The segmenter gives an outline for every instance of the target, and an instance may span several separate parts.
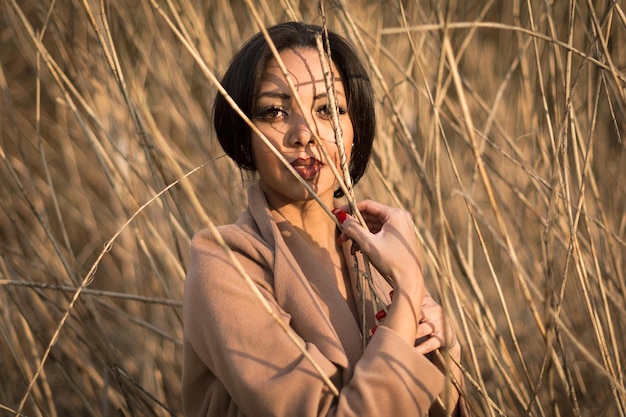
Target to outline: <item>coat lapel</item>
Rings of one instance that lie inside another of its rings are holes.
[[[275,222],[259,185],[253,185],[249,191],[249,209],[263,239],[274,251],[273,270],[275,295],[278,303],[291,317],[290,325],[305,341],[313,344],[331,361],[344,369],[343,381],[351,375],[351,363],[355,363],[362,352],[355,352],[349,341],[354,338],[354,331],[359,339],[360,335],[348,306],[344,303],[347,314],[352,321],[352,331],[346,320],[341,320],[342,313],[337,313],[335,305],[337,304],[329,290],[311,263],[306,261],[306,250],[301,246],[305,243],[299,240],[297,234],[286,221]],[[331,316],[333,322],[340,323],[336,329],[331,322]],[[344,343],[348,343],[347,349],[350,353],[349,359]]]
[[[339,291],[334,276],[334,267],[330,268],[326,265],[320,265],[319,261],[309,256],[310,251],[306,243],[287,221],[278,221],[277,225],[285,243],[302,272],[306,282],[304,286],[312,292],[306,295],[318,311],[323,313],[319,318],[324,320],[324,328],[331,330],[335,340],[333,344],[339,341],[340,345],[350,364],[355,364],[362,354],[361,334],[357,323],[348,304]],[[300,317],[302,321],[310,319],[307,317]],[[312,322],[304,322],[305,325],[312,325]],[[294,294],[285,294],[292,298]],[[305,300],[296,300],[301,303]]]

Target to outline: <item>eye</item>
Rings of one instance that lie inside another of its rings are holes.
[[[326,104],[324,104],[319,106],[316,110],[316,112],[321,118],[326,119],[330,119],[332,115],[331,109],[330,105]],[[346,108],[341,106],[337,106],[337,112],[339,116],[341,116],[347,114],[347,110]]]
[[[254,112],[254,118],[263,121],[272,122],[277,120],[286,118],[288,115],[287,111],[281,106],[274,105],[270,105],[262,108]]]

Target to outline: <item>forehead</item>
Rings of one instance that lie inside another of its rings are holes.
[[[285,49],[279,53],[280,57],[283,62],[286,69],[297,90],[304,88],[312,88],[316,90],[325,89],[325,85],[324,74],[318,51],[313,49]],[[259,87],[260,90],[271,89],[289,90],[289,85],[283,72],[278,62],[275,57],[271,57],[264,68]],[[335,86],[337,90],[343,91],[343,86],[339,76],[339,72],[334,63],[332,63],[332,71],[334,76]]]

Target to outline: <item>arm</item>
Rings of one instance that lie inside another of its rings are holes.
[[[380,272],[387,274],[394,281],[394,298],[384,321],[384,325],[398,331],[407,342],[416,344],[415,349],[421,354],[426,355],[438,349],[445,349],[450,356],[456,360],[460,360],[461,349],[453,330],[445,316],[442,307],[426,292],[419,257],[418,244],[415,237],[412,220],[408,212],[388,207],[372,201],[364,201],[357,205],[368,228],[363,227],[353,218],[344,214],[337,216],[342,223],[344,239],[353,239],[367,255]],[[459,399],[459,392],[453,388],[447,393],[444,403],[448,410],[458,409]],[[440,369],[449,368],[457,381],[462,381],[462,374],[451,359],[447,365],[438,364]],[[431,412],[431,416],[448,415],[441,407],[434,406]]]

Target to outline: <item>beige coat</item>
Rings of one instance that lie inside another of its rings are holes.
[[[390,329],[380,326],[363,351],[360,326],[336,286],[335,280],[326,279],[320,268],[308,259],[306,245],[289,223],[276,212],[270,210],[259,187],[255,185],[249,190],[249,207],[233,225],[221,226],[220,232],[263,295],[283,322],[293,329],[310,354],[341,392],[337,398],[329,389],[312,365],[267,312],[207,230],[200,232],[193,238],[191,260],[185,285],[184,304],[184,337],[183,408],[186,416],[254,417],[267,416],[296,417],[319,416],[424,416],[444,387],[444,376],[432,363]],[[368,300],[366,307],[367,329],[374,325],[374,308]],[[379,294],[387,296],[390,287],[377,275]],[[352,275],[353,291],[360,311],[360,296]],[[347,247],[348,266],[354,261]]]

